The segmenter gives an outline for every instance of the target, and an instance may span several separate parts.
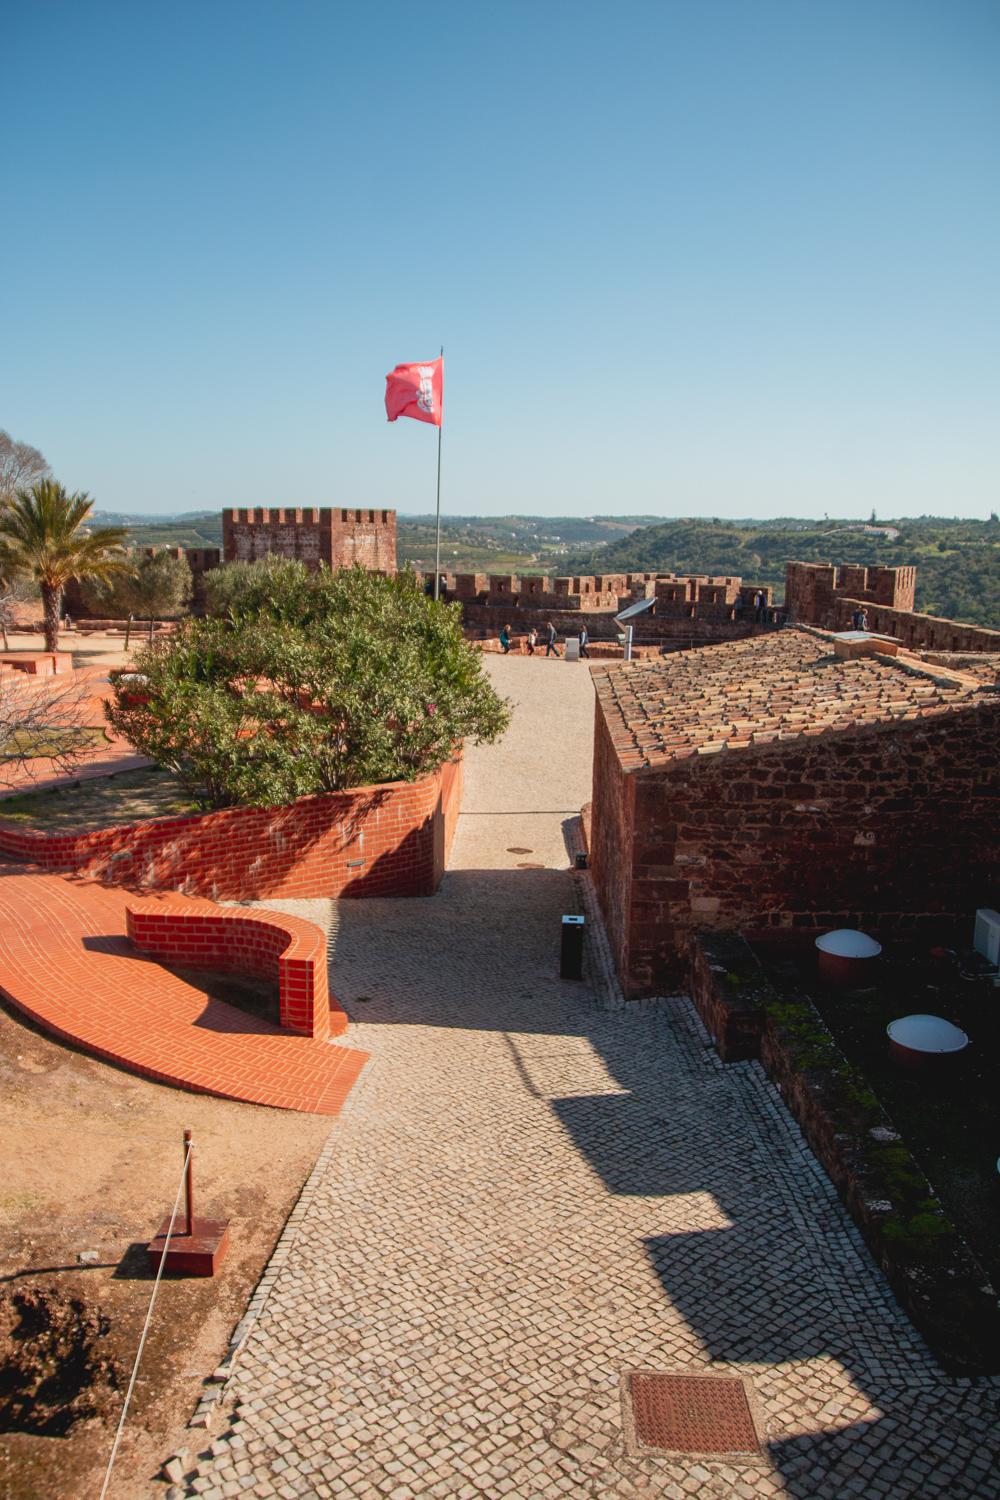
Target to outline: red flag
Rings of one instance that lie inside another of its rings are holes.
[[[441,427],[442,420],[443,376],[443,356],[431,362],[399,365],[386,377],[385,403],[388,421],[392,422],[402,415]]]

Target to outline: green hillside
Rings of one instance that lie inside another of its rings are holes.
[[[740,575],[748,582],[771,583],[781,599],[787,561],[917,567],[916,609],[939,617],[1000,629],[1000,521],[994,516],[987,522],[929,517],[880,520],[876,524],[899,530],[896,538],[845,529],[862,523],[826,521],[819,523],[791,520],[763,525],[700,520],[682,520],[644,528],[598,549],[574,552],[563,561],[562,572],[575,573],[638,571]]]

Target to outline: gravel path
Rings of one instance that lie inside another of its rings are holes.
[[[501,747],[469,751],[467,794],[449,872],[430,900],[286,904],[330,927],[331,986],[353,1019],[349,1041],[374,1053],[372,1062],[279,1247],[227,1398],[233,1419],[177,1493],[394,1500],[434,1497],[668,1496],[997,1496],[997,1381],[953,1381],[938,1370],[904,1316],[778,1097],[755,1063],[722,1068],[685,999],[610,1009],[616,995],[595,942],[583,985],[557,978],[559,917],[589,901],[589,878],[569,872],[570,821],[589,794],[593,700],[585,665],[492,658],[489,670],[518,705],[514,725]],[[734,1460],[628,1454],[622,1433],[622,1370],[678,1368],[751,1377],[765,1433],[762,1453]]]

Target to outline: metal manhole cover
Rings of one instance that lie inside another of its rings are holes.
[[[535,852],[530,848],[516,846],[512,846],[507,848],[506,852],[518,854],[529,854]]]
[[[736,1454],[760,1455],[760,1442],[752,1408],[752,1397],[746,1382],[738,1377],[644,1371],[627,1372],[624,1382],[626,1435],[634,1452],[648,1447],[674,1453],[705,1455]]]
[[[545,865],[543,863],[519,862],[517,866],[518,869],[545,869]]]

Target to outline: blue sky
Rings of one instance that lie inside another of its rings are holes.
[[[384,422],[384,375],[395,363],[445,354],[443,510],[454,513],[731,515],[986,514],[999,507],[1000,9],[993,1],[784,0],[390,6],[213,0],[1,4],[0,98],[7,231],[0,249],[4,357],[0,366],[0,426],[43,449],[63,483],[91,491],[101,508],[159,512],[241,504],[374,504],[421,512],[433,508],[437,433],[416,422]]]

